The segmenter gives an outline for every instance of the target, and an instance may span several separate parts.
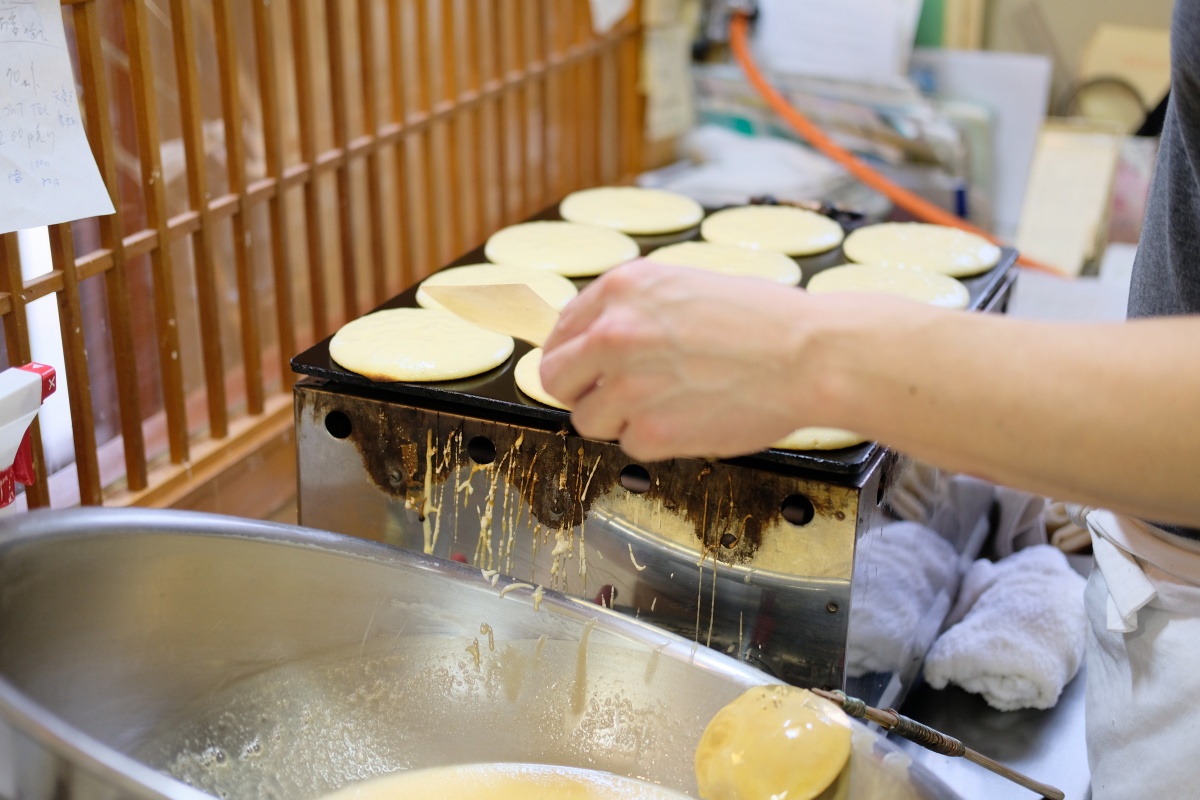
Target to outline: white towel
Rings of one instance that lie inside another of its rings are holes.
[[[951,683],[983,696],[994,709],[1051,708],[1080,666],[1084,651],[1087,625],[1084,603],[1085,580],[1072,569],[1063,553],[1050,545],[1038,545],[1018,552],[999,562],[975,561],[965,577],[949,621],[952,626],[937,639],[926,658],[925,678],[932,687],[940,689]]]
[[[957,586],[957,555],[951,544],[935,531],[913,522],[897,522],[864,534],[857,548],[853,582],[846,660],[846,673],[854,678],[870,672],[896,672],[920,655],[933,638]],[[932,627],[921,642],[920,629],[930,623]],[[940,595],[945,599],[939,610],[937,601]]]

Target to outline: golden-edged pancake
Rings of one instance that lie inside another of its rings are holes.
[[[540,377],[540,366],[543,349],[535,348],[527,353],[519,359],[514,369],[514,380],[520,391],[536,401],[546,405],[565,410],[570,410],[567,406],[544,390]]]

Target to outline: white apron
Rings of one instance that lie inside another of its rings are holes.
[[[1135,800],[1139,798],[1200,798],[1200,545],[1165,533],[1146,524],[1105,511],[1090,511],[1086,517],[1097,561],[1085,593],[1090,626],[1087,655],[1087,740],[1093,800]]]

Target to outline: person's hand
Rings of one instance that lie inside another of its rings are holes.
[[[681,456],[727,457],[761,450],[799,426],[797,398],[804,383],[797,365],[803,336],[802,314],[807,297],[803,291],[762,280],[733,278],[703,271],[639,260],[615,269],[596,280],[568,305],[545,347],[540,373],[545,389],[571,407],[574,427],[583,437],[617,441],[633,457],[650,461]]]

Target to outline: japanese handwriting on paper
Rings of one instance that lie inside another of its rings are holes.
[[[69,52],[66,43],[59,0],[0,0],[0,174],[4,191],[0,192],[0,233],[23,228],[112,213],[113,205],[95,162],[83,128]]]

